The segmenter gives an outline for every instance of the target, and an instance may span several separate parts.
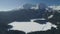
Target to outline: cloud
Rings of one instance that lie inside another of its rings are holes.
[[[49,6],[49,7],[54,9],[55,10],[60,10],[60,5],[58,6],[54,6],[56,5],[52,6]]]

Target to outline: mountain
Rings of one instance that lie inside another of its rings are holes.
[[[44,7],[45,5],[39,5],[37,7],[39,6],[40,9],[30,9],[32,7],[32,5],[28,5],[27,8],[29,8],[29,9],[26,9],[26,5],[24,9],[19,9],[19,10],[11,10],[11,11],[8,11],[7,12],[6,11],[5,12],[4,11],[2,12],[2,11],[0,12],[0,32],[1,34],[5,34],[8,31],[9,28],[11,28],[12,26],[8,25],[10,23],[15,21],[18,21],[18,22],[27,22],[28,21],[29,22],[31,19],[44,18],[48,21],[54,24],[56,24],[58,26],[58,29],[59,29],[58,31],[60,32],[59,30],[60,30],[60,19],[59,18],[60,18],[60,13],[58,11],[55,10],[53,11],[53,10],[47,8],[48,10],[46,10],[46,7]],[[48,19],[48,16],[52,15],[52,14],[55,15],[52,18]],[[36,5],[33,6],[36,7]],[[41,7],[41,6],[43,6]],[[54,14],[53,14],[54,13]]]

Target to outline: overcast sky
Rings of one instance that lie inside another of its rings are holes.
[[[39,3],[44,3],[48,5],[60,5],[60,0],[0,0],[0,11],[4,11],[14,9],[21,7],[23,4],[28,3],[36,4]]]

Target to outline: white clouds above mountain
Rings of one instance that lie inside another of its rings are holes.
[[[60,5],[57,6],[53,5],[54,6],[49,6],[49,7],[54,9],[55,10],[60,10]]]

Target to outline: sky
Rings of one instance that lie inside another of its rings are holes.
[[[0,0],[0,11],[6,11],[19,8],[20,7],[24,4],[28,3],[35,4],[40,3],[44,3],[48,5],[60,5],[60,0]]]

